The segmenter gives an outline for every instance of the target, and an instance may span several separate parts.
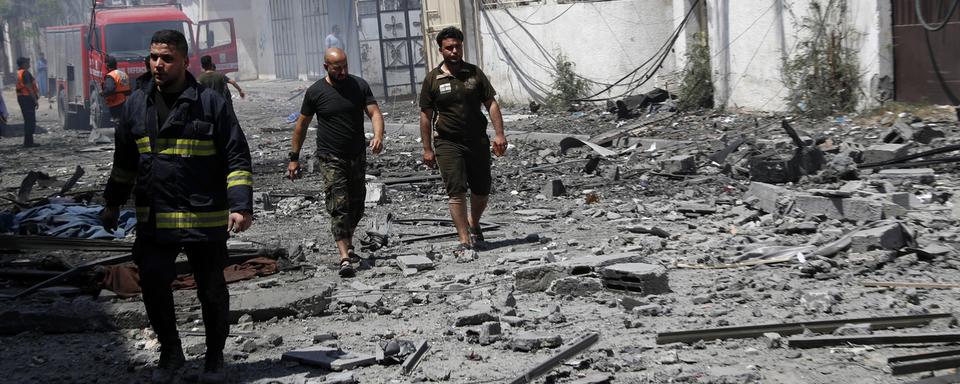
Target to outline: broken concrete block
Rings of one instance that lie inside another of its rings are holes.
[[[752,206],[758,208],[763,211],[769,213],[780,213],[781,208],[786,206],[793,197],[793,193],[785,188],[770,184],[759,182],[751,182],[748,191],[743,195],[743,200]]]
[[[560,266],[555,264],[545,264],[518,269],[514,272],[514,276],[516,289],[522,292],[540,292],[545,291],[554,280],[569,275],[566,268]]]
[[[557,197],[562,196],[566,194],[566,189],[563,183],[560,179],[554,179],[547,182],[542,189],[541,192],[544,196],[548,197]]]
[[[770,183],[784,183],[798,181],[801,175],[799,164],[781,156],[752,156],[749,160],[750,177],[751,181]]]
[[[696,174],[697,169],[696,168],[695,158],[693,156],[685,155],[676,156],[666,159],[661,162],[661,170],[663,173],[679,175],[689,175]]]
[[[768,349],[774,349],[781,348],[785,345],[784,341],[785,341],[779,333],[772,332],[768,332],[763,334],[763,338]]]
[[[830,219],[846,220],[853,221],[873,221],[882,219],[883,215],[882,204],[876,201],[860,198],[831,198],[819,196],[807,195],[797,195],[794,201],[794,209],[797,209],[809,216],[824,216]]]
[[[927,168],[916,168],[912,169],[884,169],[873,175],[875,178],[889,180],[892,182],[900,184],[908,183],[917,184],[932,184],[936,179],[936,175],[933,169]]]
[[[546,291],[548,295],[588,296],[600,291],[604,288],[600,279],[594,277],[578,276],[568,276],[570,277],[561,278],[553,281]]]
[[[862,161],[866,164],[876,163],[890,160],[907,155],[908,149],[912,147],[912,143],[904,143],[902,144],[880,144],[871,146],[865,149],[862,153]]]
[[[916,196],[911,193],[900,192],[902,193],[894,193],[890,195],[892,201],[896,204],[901,206],[906,209],[913,209],[919,206],[922,202]]]
[[[376,364],[376,360],[375,356],[344,351],[338,348],[334,348],[319,346],[315,346],[307,348],[289,351],[282,355],[281,361],[292,361],[307,365],[318,366],[328,370],[338,371]]]
[[[356,384],[357,381],[354,377],[352,372],[340,372],[327,375],[322,384]]]
[[[839,303],[840,299],[840,293],[830,290],[820,290],[818,291],[807,291],[802,294],[800,301],[804,308],[813,312],[831,312],[833,306]]]
[[[243,291],[230,297],[230,323],[236,323],[241,316],[249,314],[254,321],[265,321],[274,317],[281,318],[300,315],[300,316],[311,317],[321,315],[331,302],[329,298],[335,287],[331,284],[301,283],[304,289],[298,289],[298,285],[289,285],[290,290],[263,290]]]
[[[434,267],[433,261],[425,256],[419,255],[407,255],[405,256],[398,256],[396,259],[398,266],[402,269],[406,269],[410,268],[418,270],[431,269]]]
[[[382,183],[366,183],[366,190],[365,203],[378,204],[382,204],[387,202],[387,186]]]
[[[905,143],[913,139],[915,132],[914,128],[902,121],[898,121],[883,135],[882,142],[890,144],[900,144]]]
[[[906,236],[903,232],[901,225],[897,222],[875,228],[862,230],[853,234],[851,238],[851,252],[864,252],[876,249],[896,250],[905,246],[907,241]]]
[[[500,340],[502,332],[501,324],[497,320],[492,322],[486,322],[481,325],[479,336],[479,343],[482,345],[488,345]]]
[[[602,255],[578,256],[554,264],[566,268],[569,274],[576,275],[584,274],[596,271],[601,268],[615,264],[639,262],[646,258],[638,253],[625,252],[621,253]]]
[[[941,129],[932,126],[924,125],[916,130],[913,136],[914,140],[921,143],[926,144],[930,144],[934,140],[938,138],[943,138],[946,136],[945,132]]]
[[[883,217],[887,219],[905,217],[908,213],[907,209],[900,205],[889,202],[883,202]]]
[[[644,295],[668,293],[670,292],[666,270],[663,266],[641,263],[626,263],[609,266],[600,269],[603,284],[607,289],[624,290],[640,293]]]
[[[486,322],[497,321],[497,317],[493,312],[491,308],[471,308],[453,314],[453,326],[461,326],[480,325]]]
[[[528,352],[537,350],[541,348],[556,348],[562,346],[562,337],[558,335],[542,335],[529,332],[522,332],[512,336],[509,341],[509,348],[515,351]]]

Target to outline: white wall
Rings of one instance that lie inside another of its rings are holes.
[[[785,111],[791,109],[786,98],[789,93],[782,80],[782,70],[784,61],[796,52],[797,43],[803,36],[800,26],[801,21],[809,12],[811,0],[757,0],[748,2],[735,0],[707,0],[709,37],[714,73],[715,105],[735,109],[777,111]],[[863,80],[860,87],[861,109],[877,105],[875,83],[884,76],[893,77],[891,24],[892,20],[890,0],[848,0],[847,21],[856,33],[848,44],[856,51]]]
[[[267,1],[249,0],[181,0],[183,12],[194,22],[215,19],[232,18],[234,22],[234,29],[237,46],[239,71],[230,77],[240,80],[258,79],[259,75],[260,60],[258,60],[258,30],[265,25],[269,28],[269,16],[266,20],[266,24],[261,24],[257,17],[259,13],[255,11],[260,7],[266,8]]]
[[[550,55],[565,54],[568,60],[576,64],[575,71],[588,78],[603,83],[612,83],[650,57],[668,38],[675,26],[673,0],[619,0],[589,3],[557,4],[555,0],[547,0],[545,4],[538,4],[499,9],[482,10],[479,19],[482,43],[482,68],[491,81],[501,100],[509,102],[526,102],[530,100],[540,100],[551,90],[552,70],[534,41],[538,41]],[[665,84],[658,76],[633,93],[641,93],[655,87],[677,89],[677,84]],[[672,54],[665,62],[661,74],[673,72],[675,64]],[[623,88],[617,87],[600,97],[616,96],[624,92]],[[527,22],[519,24],[507,14],[508,10],[518,19]],[[598,91],[604,87],[594,84],[591,89]]]

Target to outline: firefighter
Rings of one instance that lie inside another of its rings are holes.
[[[131,89],[129,77],[124,71],[117,69],[117,59],[111,56],[107,56],[106,61],[106,66],[109,71],[106,76],[104,82],[104,87],[101,95],[104,99],[113,120],[118,120],[123,106],[127,98],[131,93]]]
[[[20,57],[17,61],[18,68],[16,88],[17,100],[21,110],[24,120],[24,147],[32,147],[36,145],[33,140],[33,135],[36,128],[36,111],[39,107],[38,101],[39,97],[39,90],[36,81],[29,71],[30,67],[30,59],[25,57]]]
[[[106,204],[101,216],[105,227],[112,228],[116,226],[119,209],[133,191],[136,203],[137,225],[133,254],[138,268],[143,299],[148,317],[161,345],[160,360],[152,374],[152,381],[158,383],[172,382],[185,362],[178,331],[171,285],[176,276],[175,260],[182,250],[186,253],[196,280],[206,336],[206,349],[204,366],[197,379],[201,382],[225,382],[223,351],[228,332],[229,296],[223,273],[228,256],[226,242],[230,232],[240,232],[249,228],[252,218],[252,177],[249,147],[233,111],[219,94],[201,86],[187,70],[189,61],[187,41],[181,32],[163,29],[152,36],[150,47],[151,68],[154,78],[146,87],[135,89],[124,105],[116,130],[114,164],[104,194]]]

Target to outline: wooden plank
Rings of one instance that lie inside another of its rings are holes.
[[[932,283],[916,282],[895,282],[873,281],[868,281],[864,282],[861,282],[861,285],[867,287],[899,288],[910,288],[933,289],[949,289],[960,288],[960,283],[938,283],[930,282]]]
[[[419,363],[425,354],[430,348],[428,343],[426,340],[422,340],[417,346],[415,351],[411,354],[405,360],[402,364],[402,370],[404,374],[410,374],[413,370]]]
[[[764,324],[744,326],[724,327],[696,330],[690,330],[658,333],[656,339],[656,344],[666,344],[676,342],[692,343],[701,340],[750,338],[759,337],[768,332],[774,332],[783,335],[793,335],[800,334],[809,329],[814,332],[823,333],[830,332],[846,324],[871,324],[871,328],[878,329],[909,327],[924,325],[935,319],[953,318],[953,314],[947,313],[931,314],[885,317],[861,318],[810,321],[804,322]]]
[[[537,378],[545,374],[566,360],[579,354],[589,348],[599,340],[599,333],[594,332],[585,335],[547,360],[528,371],[510,382],[512,384],[523,384],[530,383]]]
[[[933,371],[960,367],[960,357],[956,356],[951,356],[935,359],[915,361],[901,363],[889,364],[892,375],[899,375],[912,373]]]
[[[899,344],[918,344],[941,343],[956,342],[960,341],[960,333],[923,333],[921,334],[901,334],[879,335],[834,336],[826,336],[803,338],[805,337],[794,337],[788,339],[788,343],[791,348],[798,348],[802,349],[851,344],[856,345]]]

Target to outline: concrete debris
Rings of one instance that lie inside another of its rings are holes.
[[[321,346],[315,346],[306,348],[289,351],[284,353],[281,357],[281,361],[288,361],[295,362],[306,365],[318,366],[327,370],[338,371],[347,370],[375,364],[376,362],[375,356],[355,353],[342,350],[338,348],[333,348]]]
[[[875,343],[870,350],[850,342],[883,340],[896,328],[911,328],[896,336],[943,334],[956,328],[956,293],[960,283],[960,172],[960,129],[952,108],[897,105],[897,110],[813,118],[801,109],[791,115],[740,113],[734,109],[673,113],[669,101],[616,109],[581,101],[564,112],[545,108],[528,115],[526,103],[502,103],[509,146],[505,157],[490,156],[494,189],[483,217],[483,241],[461,257],[440,173],[423,165],[417,106],[392,96],[378,98],[387,121],[386,151],[367,155],[365,210],[353,242],[355,277],[342,279],[314,147],[315,127],[303,147],[303,179],[283,179],[292,128],[283,118],[299,107],[309,82],[243,79],[246,98],[233,101],[253,153],[255,223],[250,230],[230,236],[232,261],[236,244],[286,250],[276,261],[277,274],[238,280],[229,284],[231,333],[224,352],[229,376],[236,382],[345,383],[367,382],[736,383],[797,381],[796,373],[811,372],[833,382],[897,383],[904,380],[879,370],[874,358],[896,356],[894,348]],[[91,146],[83,135],[58,129],[58,109],[42,97],[37,120],[48,129],[37,137],[43,145],[23,151],[16,140],[0,140],[0,184],[8,193],[0,220],[0,316],[0,343],[10,382],[145,382],[155,367],[160,343],[152,332],[138,292],[122,292],[119,283],[139,276],[128,260],[134,237],[99,243],[29,235],[31,228],[9,224],[21,213],[50,203],[69,207],[102,204],[103,184],[111,177],[112,145]],[[202,311],[195,290],[175,290],[174,304],[185,353],[194,361],[206,354]],[[804,334],[816,344],[819,336],[841,343],[832,348],[788,349],[787,338]],[[495,26],[507,15],[499,8],[486,11]],[[108,255],[111,262],[74,270]],[[188,261],[180,256],[177,273],[187,273]],[[3,100],[17,98],[8,81]],[[557,6],[550,1],[530,22]],[[576,6],[566,16],[583,14]],[[13,297],[32,286],[30,295]]]

